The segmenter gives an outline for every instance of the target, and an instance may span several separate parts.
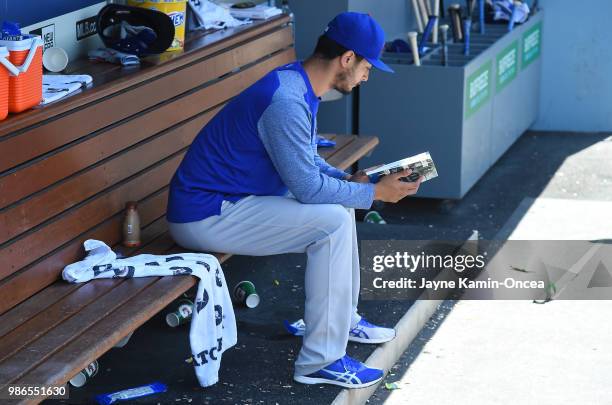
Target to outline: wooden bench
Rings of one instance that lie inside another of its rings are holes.
[[[199,129],[230,99],[271,69],[294,60],[293,38],[287,15],[263,22],[192,38],[184,53],[148,60],[137,70],[126,70],[107,64],[96,65],[86,62],[71,68],[76,72],[93,74],[95,87],[58,103],[11,117],[0,123],[0,390],[4,391],[9,384],[54,385],[63,384],[195,284],[194,277],[160,277],[100,280],[74,285],[60,280],[62,267],[83,258],[82,242],[90,238],[99,239],[116,248],[121,240],[121,227],[125,202],[132,200],[139,201],[143,245],[137,249],[122,249],[128,255],[143,253],[166,254],[183,250],[175,245],[168,233],[165,215],[168,182]],[[338,143],[335,148],[321,149],[321,153],[332,165],[346,169],[377,145],[377,137],[328,135]],[[215,254],[223,262],[231,255]],[[36,403],[41,400],[31,399],[23,403]]]

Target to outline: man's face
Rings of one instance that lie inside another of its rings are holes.
[[[372,66],[365,58],[358,61],[356,56],[353,51],[348,51],[340,57],[340,67],[337,73],[334,81],[333,88],[345,95],[351,93],[352,89],[361,83],[367,81]]]

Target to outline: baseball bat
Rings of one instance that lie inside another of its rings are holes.
[[[417,45],[417,33],[413,31],[407,34],[411,50],[413,57],[414,65],[417,66],[421,66],[418,50]]]
[[[515,21],[515,16],[516,18],[518,12],[518,8],[521,4],[521,2],[517,0],[515,0],[513,3],[512,7],[512,11],[508,25],[508,31],[512,31],[514,27]]]
[[[418,47],[419,55],[424,53],[425,49],[425,46],[431,35],[434,26],[437,20],[437,17],[433,16],[431,16],[423,34],[421,38],[421,40]]]
[[[433,8],[433,14],[435,18],[435,23],[433,28],[432,37],[432,43],[437,45],[438,41],[438,26],[439,22],[440,0],[432,0],[434,1]]]
[[[432,10],[430,2],[430,0],[425,0],[425,6],[427,13],[428,17],[430,15],[432,15]]]
[[[427,9],[425,3],[426,0],[417,0],[418,3],[421,16],[421,19],[424,26],[426,26],[428,22],[428,16]]]
[[[476,0],[467,0],[468,2],[468,16],[471,17],[474,15],[475,6],[476,4]]]
[[[412,3],[412,7],[415,17],[417,25],[418,32],[421,33],[423,32],[423,25],[419,8],[417,0],[412,0],[411,3]]]
[[[530,10],[530,16],[532,16],[536,14],[537,13],[538,5],[538,0],[533,0]]]
[[[470,51],[470,38],[471,26],[472,22],[471,18],[467,18],[462,22],[464,23],[463,27],[464,27],[463,33],[464,39],[464,55],[469,55]]]
[[[462,32],[461,19],[461,8],[459,4],[455,3],[449,6],[448,11],[450,19],[454,42],[457,43],[461,42],[463,38]]]
[[[439,26],[440,32],[440,33],[442,49],[442,65],[444,66],[448,66],[448,44],[447,46],[448,38],[448,31],[449,27],[447,24],[443,24]]]
[[[485,34],[485,0],[478,0],[479,4],[479,26],[480,34],[483,35]]]
[[[442,19],[445,18],[445,13],[444,0],[439,0],[439,7],[440,13],[439,17]]]

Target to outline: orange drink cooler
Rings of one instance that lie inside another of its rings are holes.
[[[0,63],[2,63],[2,66],[0,66],[0,121],[6,118],[8,114],[9,84],[9,76],[11,69],[10,63],[8,60],[9,53],[6,47],[0,47]]]
[[[0,40],[0,47],[7,47],[9,54],[8,60],[12,66],[18,70],[18,74],[11,74],[8,79],[9,84],[8,111],[12,113],[20,112],[31,108],[39,104],[42,98],[42,41],[40,37],[34,36],[34,37],[18,40]]]

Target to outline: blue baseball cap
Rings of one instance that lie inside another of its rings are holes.
[[[345,48],[354,52],[365,59],[375,67],[383,71],[394,73],[392,69],[379,59],[385,44],[384,33],[382,28],[370,15],[361,13],[351,12],[345,12],[338,15],[329,23],[323,34]]]

